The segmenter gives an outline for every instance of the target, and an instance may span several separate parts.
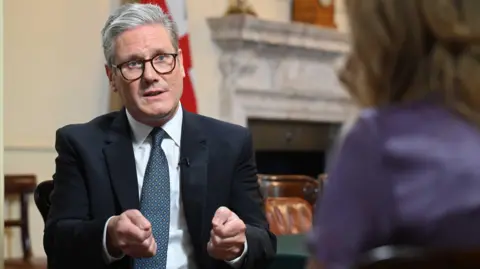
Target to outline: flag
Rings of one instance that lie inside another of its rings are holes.
[[[183,94],[181,98],[182,107],[191,112],[197,113],[197,104],[194,90],[193,79],[193,72],[191,55],[190,51],[189,36],[187,26],[187,21],[186,0],[141,0],[140,3],[148,3],[155,4],[161,7],[164,12],[170,14],[171,18],[176,22],[179,32],[179,47],[182,51],[184,68],[186,75],[184,79],[184,85]]]

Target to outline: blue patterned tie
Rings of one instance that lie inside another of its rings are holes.
[[[140,204],[140,211],[150,222],[152,226],[152,232],[157,244],[157,251],[155,256],[150,258],[142,258],[134,260],[134,269],[166,269],[167,253],[169,236],[170,210],[170,185],[168,164],[166,156],[161,147],[162,140],[166,135],[165,131],[160,128],[154,128],[150,134],[152,141],[152,147],[149,160],[146,168],[142,190]]]

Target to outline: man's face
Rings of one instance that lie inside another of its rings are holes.
[[[172,44],[168,31],[161,24],[152,24],[138,27],[127,31],[118,36],[115,43],[114,63],[118,68],[106,66],[107,76],[109,77],[111,89],[119,94],[124,105],[135,119],[146,124],[150,124],[167,119],[175,113],[181,96],[183,92],[183,79],[185,75],[183,64],[183,59],[180,49],[177,57],[168,54],[177,53]],[[143,64],[142,60],[154,59]]]

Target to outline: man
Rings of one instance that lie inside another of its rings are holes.
[[[265,268],[276,252],[276,238],[268,229],[256,176],[256,171],[250,134],[244,128],[187,112],[182,109],[180,101],[185,73],[182,62],[182,52],[178,47],[178,34],[175,24],[158,6],[143,4],[123,5],[109,17],[102,32],[103,46],[107,62],[106,71],[112,90],[120,95],[125,109],[99,117],[87,123],[66,126],[58,130],[56,136],[56,149],[58,153],[51,207],[45,229],[44,244],[50,268],[132,268],[136,269],[183,268]]]

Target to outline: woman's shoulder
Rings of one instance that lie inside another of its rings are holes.
[[[442,105],[434,102],[421,101],[381,107],[364,109],[359,112],[357,119],[357,123],[361,125],[368,125],[374,128],[385,136],[397,134],[417,134],[429,130],[437,130],[452,125],[464,128],[472,128],[473,126],[461,117],[455,114]]]
[[[376,148],[384,155],[393,156],[397,157],[402,156],[407,158],[421,155],[425,157],[438,159],[444,156],[439,154],[430,154],[434,148],[436,152],[458,152],[463,151],[462,154],[467,154],[473,148],[480,149],[480,133],[478,127],[448,109],[442,105],[428,102],[418,102],[414,103],[406,104],[381,108],[374,108],[361,110],[355,124],[351,129],[350,135],[355,136],[369,134],[376,142]]]

